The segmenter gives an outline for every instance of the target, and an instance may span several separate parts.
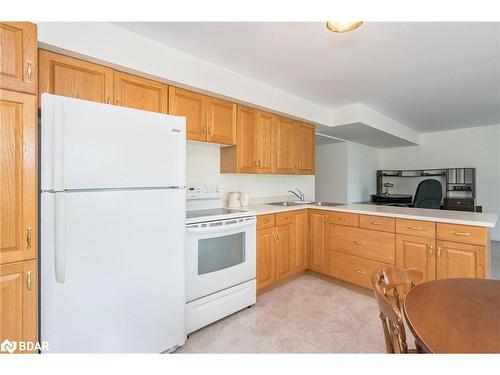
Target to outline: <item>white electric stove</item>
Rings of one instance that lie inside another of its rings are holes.
[[[222,193],[219,186],[203,185],[187,187],[186,236],[186,324],[187,334],[192,332],[227,316],[237,311],[250,306],[256,302],[256,220],[255,213],[243,210],[227,209],[223,207]]]

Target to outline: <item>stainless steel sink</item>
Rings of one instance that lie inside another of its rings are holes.
[[[326,202],[312,202],[311,204],[318,206],[340,206],[345,205],[344,203]]]
[[[277,202],[269,203],[270,205],[279,206],[287,207],[288,206],[300,206],[306,204],[310,204],[308,203],[299,203],[287,201],[283,201],[285,202]]]
[[[269,203],[270,205],[286,207],[291,206],[302,206],[306,205],[325,206],[339,206],[344,205],[343,203],[327,202],[315,202],[307,201],[303,202],[293,201],[284,201],[282,202],[275,202]]]

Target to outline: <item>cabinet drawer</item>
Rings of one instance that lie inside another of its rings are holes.
[[[377,216],[364,215],[360,215],[359,220],[359,228],[371,229],[381,231],[390,232],[395,233],[395,219],[393,218]]]
[[[331,212],[329,215],[330,219],[330,223],[333,224],[354,227],[358,227],[358,219],[359,215],[357,214],[338,212]]]
[[[437,223],[437,238],[441,240],[485,246],[487,245],[487,229],[483,227],[470,226],[464,225],[449,224]]]
[[[257,216],[257,226],[256,224],[257,229],[261,229],[273,227],[275,226],[275,214],[267,214],[265,215],[261,215]]]
[[[293,212],[290,211],[286,212],[276,213],[276,225],[282,225],[289,224],[293,222]]]
[[[431,238],[435,238],[435,229],[436,225],[434,222],[414,220],[396,219],[396,232],[401,234],[405,234],[415,236]]]
[[[376,270],[386,265],[376,261],[370,260],[355,256],[333,251],[330,251],[330,272],[331,276],[368,288],[372,289],[371,276]]]
[[[346,253],[370,259],[389,264],[395,264],[395,234],[364,229],[343,227],[336,225],[331,225],[330,236],[330,250]]]

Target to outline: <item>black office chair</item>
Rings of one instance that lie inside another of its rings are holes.
[[[433,179],[427,179],[420,182],[418,186],[415,194],[413,203],[413,207],[422,208],[436,209],[440,209],[441,205],[442,195],[442,187],[441,183],[437,180]]]

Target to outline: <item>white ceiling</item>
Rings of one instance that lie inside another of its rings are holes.
[[[360,102],[419,132],[423,132],[500,123],[500,23],[434,23],[422,22],[380,23],[368,22],[352,33],[338,34],[327,32],[324,23],[285,23],[189,22],[184,23],[158,22],[115,23],[114,24],[154,40],[310,100],[329,109]]]

